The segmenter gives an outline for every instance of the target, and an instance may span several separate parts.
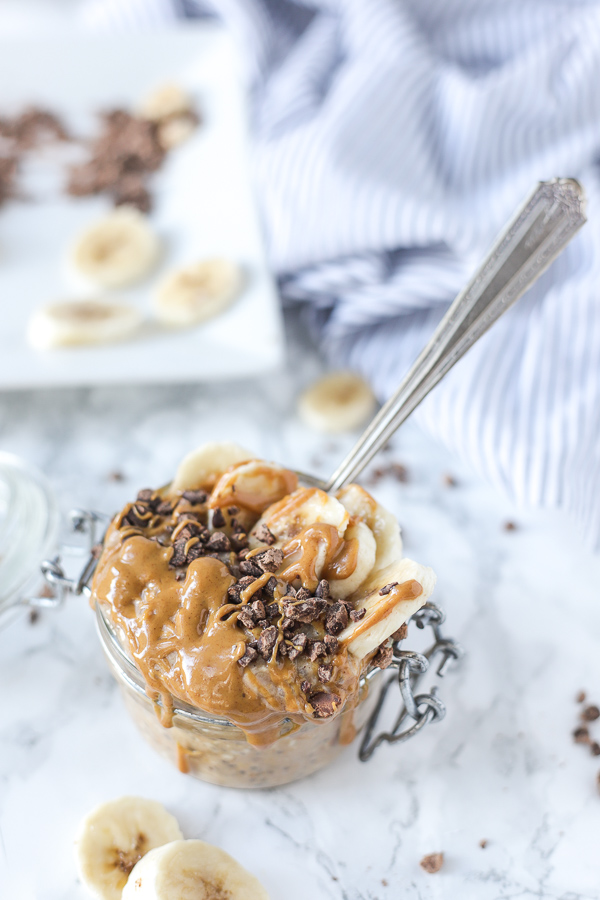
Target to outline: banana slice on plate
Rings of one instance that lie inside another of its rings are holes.
[[[267,893],[258,880],[223,850],[199,840],[176,840],[151,851],[135,866],[122,893],[122,900],[269,900]]]
[[[347,646],[350,652],[358,658],[363,658],[373,651],[396,631],[420,608],[427,602],[435,587],[436,577],[432,569],[405,558],[371,574],[354,595],[350,598],[357,609],[365,608],[366,614],[360,621],[351,623],[340,633],[338,640]]]
[[[180,116],[190,111],[192,107],[191,99],[185,91],[178,85],[174,83],[166,83],[155,88],[144,98],[139,107],[139,115],[143,118],[157,122],[175,116]]]
[[[298,411],[300,418],[311,428],[322,433],[339,433],[356,429],[375,413],[376,400],[370,387],[360,376],[348,371],[332,372],[320,379],[301,394],[298,403]]]
[[[242,447],[232,442],[209,442],[186,455],[180,463],[175,474],[171,487],[174,491],[180,491],[198,489],[212,489],[221,475],[232,466],[253,459],[253,454]]]
[[[402,542],[399,525],[396,517],[382,506],[360,486],[356,484],[351,484],[337,491],[336,497],[352,515],[362,519],[370,528],[375,538],[377,549],[374,569],[384,568],[402,557]]]
[[[81,879],[94,895],[102,900],[120,900],[129,875],[141,858],[155,847],[183,838],[176,819],[158,802],[138,797],[122,797],[99,806],[86,816],[81,824],[76,843],[76,855]]]
[[[141,280],[153,269],[159,258],[161,249],[160,242],[145,218],[138,210],[128,206],[122,206],[82,231],[71,248],[69,258],[72,267],[76,274],[93,285],[108,288],[120,288]]]
[[[255,513],[262,513],[265,509],[297,489],[298,479],[295,473],[279,465],[259,460],[251,460],[237,465],[222,475],[213,489],[209,505],[213,508],[237,504]]]
[[[314,488],[300,488],[268,508],[252,530],[249,536],[250,547],[254,548],[264,543],[256,536],[264,524],[275,537],[274,546],[279,547],[294,537],[305,527],[318,523],[334,526],[338,531],[339,536],[343,537],[349,522],[349,514],[340,502],[320,489]]]
[[[128,305],[100,300],[80,300],[50,303],[37,309],[30,318],[27,331],[27,341],[33,348],[42,350],[66,347],[117,342],[130,337],[141,327],[143,315],[136,309]]]
[[[214,258],[196,264],[184,267],[173,272],[159,285],[154,300],[155,316],[164,324],[175,327],[184,327],[194,325],[214,317],[229,307],[239,294],[242,286],[242,275],[240,267],[230,260]]]

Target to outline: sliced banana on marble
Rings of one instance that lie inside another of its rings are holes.
[[[178,467],[171,486],[172,491],[180,491],[198,489],[212,489],[221,475],[232,466],[252,459],[255,454],[232,442],[209,442],[189,453],[183,458]]]
[[[279,465],[260,460],[251,460],[239,464],[222,475],[214,487],[209,504],[211,508],[237,504],[255,513],[262,513],[265,509],[297,489],[298,479],[295,473]]]
[[[223,850],[199,840],[176,840],[151,851],[135,866],[122,893],[122,900],[269,900],[267,893],[258,880]]]
[[[298,401],[298,413],[303,422],[314,430],[325,433],[339,433],[352,430],[361,426],[374,414],[376,407],[376,400],[370,387],[360,376],[348,371],[332,372],[321,378],[303,392]]]
[[[139,107],[139,115],[143,118],[157,122],[175,116],[180,116],[190,111],[192,107],[191,99],[181,86],[174,83],[165,83],[152,90],[142,101]]]
[[[375,538],[377,549],[374,569],[384,568],[402,556],[402,542],[399,525],[395,516],[381,505],[359,485],[351,484],[337,491],[336,497],[352,515],[362,519],[370,528]]]
[[[71,247],[69,259],[72,268],[78,276],[93,285],[111,289],[128,286],[146,277],[157,263],[161,250],[160,241],[142,214],[130,206],[122,206],[82,231]]]
[[[102,900],[120,900],[129,875],[136,865],[148,852],[169,842],[181,840],[182,836],[177,820],[158,802],[138,797],[127,796],[100,805],[87,815],[81,824],[75,846],[77,861],[81,879],[94,895]]]
[[[269,507],[253,528],[249,536],[250,547],[255,548],[263,543],[256,535],[262,531],[262,525],[266,526],[275,538],[275,546],[280,547],[307,526],[319,523],[335,526],[341,539],[349,523],[349,514],[342,504],[324,491],[317,488],[299,488],[283,499]]]
[[[27,336],[28,343],[35,349],[43,350],[84,345],[101,344],[117,342],[131,337],[138,331],[143,321],[143,317],[139,310],[129,305],[101,300],[56,301],[38,308],[32,315],[28,323]]]
[[[435,587],[436,577],[432,569],[406,558],[393,563],[384,569],[374,571],[354,594],[351,599],[357,611],[363,608],[367,611],[362,619],[347,626],[338,636],[338,640],[356,657],[363,658],[373,651],[396,631],[419,609],[427,602]]]
[[[169,274],[158,287],[154,300],[155,316],[164,324],[174,327],[182,327],[191,326],[214,317],[229,307],[239,294],[242,286],[242,276],[240,267],[228,259],[214,258],[199,263],[181,268]]]

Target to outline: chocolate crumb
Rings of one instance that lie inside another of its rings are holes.
[[[330,587],[329,583],[326,579],[322,579],[319,583],[315,591],[315,596],[319,598],[327,599],[330,595]]]
[[[254,532],[254,537],[259,541],[268,545],[275,543],[276,538],[270,530],[266,525],[267,524],[262,523]]]
[[[121,482],[125,480],[125,475],[121,472],[116,470],[108,473],[107,479],[112,482]]]
[[[212,524],[213,528],[221,528],[226,524],[226,520],[221,509],[220,508],[216,508],[213,513],[212,520]]]
[[[331,680],[333,669],[333,664],[322,664],[318,666],[318,678],[320,682],[326,683]]]
[[[590,744],[590,751],[592,756],[600,756],[600,745],[597,741],[592,741]]]
[[[514,531],[518,529],[518,527],[516,523],[512,521],[506,521],[503,525],[503,529],[508,532],[510,532]]]
[[[379,594],[379,595],[383,596],[389,594],[394,587],[397,586],[398,582],[387,583],[383,588],[380,589]]]
[[[278,634],[277,628],[273,625],[266,628],[262,633],[258,641],[258,651],[264,659],[269,659],[270,656],[274,647],[277,642]]]
[[[207,548],[211,551],[220,553],[231,551],[231,545],[229,539],[225,533],[216,530],[210,537],[207,544]]]
[[[326,634],[323,639],[326,649],[329,654],[334,654],[338,652],[339,647],[339,643],[336,637]]]
[[[594,721],[600,717],[600,709],[595,705],[590,705],[583,709],[581,713],[582,720],[589,722]]]
[[[342,702],[338,695],[321,691],[309,697],[309,701],[314,711],[315,718],[327,718],[333,715]]]
[[[173,511],[173,507],[171,503],[167,500],[160,502],[156,509],[156,513],[161,516],[167,516],[171,515]]]
[[[31,609],[29,612],[29,623],[32,625],[36,624],[39,619],[40,615],[39,611],[36,609]]]
[[[301,682],[301,689],[303,693],[308,693],[311,689],[311,683],[307,680],[305,680]]]
[[[187,541],[183,540],[181,541],[176,541],[173,545],[173,553],[169,562],[169,567],[176,567],[184,565],[186,561],[185,545]]]
[[[584,726],[580,726],[574,730],[572,734],[575,743],[590,744],[590,737],[588,729]]]
[[[371,662],[372,665],[381,669],[385,669],[388,668],[392,661],[393,657],[393,648],[388,645],[386,641],[381,644]]]
[[[457,486],[457,482],[455,478],[450,473],[445,473],[442,479],[444,486],[451,488]]]
[[[254,661],[258,655],[257,650],[250,646],[246,646],[246,649],[242,657],[238,660],[238,664],[243,667],[248,666],[250,662]]]
[[[237,621],[245,627],[250,630],[254,628],[257,620],[252,609],[247,605],[243,606],[238,615]]]
[[[330,634],[335,635],[339,635],[348,624],[348,612],[346,607],[342,602],[337,602],[330,607],[327,613],[325,624],[326,631]]]
[[[193,505],[197,505],[206,503],[207,497],[207,492],[200,490],[187,490],[182,493],[182,497],[186,500]]]
[[[405,640],[408,632],[408,625],[405,623],[396,631],[391,635],[391,640],[399,642]]]
[[[296,593],[295,591],[295,596],[298,601],[305,601],[311,599],[311,594],[305,587],[301,587]]]
[[[92,546],[91,550],[91,554],[94,559],[99,559],[102,553],[103,547],[102,543],[97,543]]]
[[[426,872],[432,874],[439,872],[444,863],[444,853],[433,853],[423,857],[419,863],[422,869]]]
[[[260,577],[263,573],[259,566],[254,563],[252,559],[249,560],[245,559],[240,562],[239,567],[240,571],[245,575],[251,575],[255,577]]]
[[[357,610],[353,609],[350,610],[349,615],[351,621],[356,622],[362,620],[366,614],[366,608],[362,608]]]
[[[275,596],[274,595],[275,590],[277,587],[277,580],[273,575],[265,584],[263,587],[263,591],[271,597]]]
[[[309,645],[308,654],[311,661],[316,661],[320,657],[327,655],[327,648],[324,642],[320,641],[311,641]]]
[[[485,849],[486,848],[488,844],[488,840],[486,839],[482,839],[481,841],[480,839],[479,846],[483,849]]]
[[[255,555],[251,560],[264,572],[275,572],[279,569],[283,562],[283,551],[280,549],[272,547]]]
[[[586,699],[586,695],[585,691],[580,691],[575,698],[577,703],[584,703]]]
[[[310,624],[321,616],[326,607],[326,600],[315,598],[310,598],[309,600],[299,603],[296,601],[284,601],[283,606],[283,611],[285,616],[294,621],[306,624]]]

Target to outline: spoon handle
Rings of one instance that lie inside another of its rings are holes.
[[[397,429],[452,367],[490,327],[535,281],[560,253],[586,220],[584,190],[575,179],[555,179],[539,184],[498,237],[493,247],[463,291],[456,297],[434,334],[405,377],[397,390],[381,409],[327,483],[327,491],[334,491],[356,478]]]

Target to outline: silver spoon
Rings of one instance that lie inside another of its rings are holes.
[[[575,179],[555,179],[547,182],[540,182],[498,237],[491,250],[462,292],[457,296],[432,337],[415,362],[392,397],[385,403],[328,481],[301,473],[303,481],[329,491],[335,491],[358,476],[399,427],[450,369],[508,308],[514,304],[558,256],[585,221],[585,192]]]

